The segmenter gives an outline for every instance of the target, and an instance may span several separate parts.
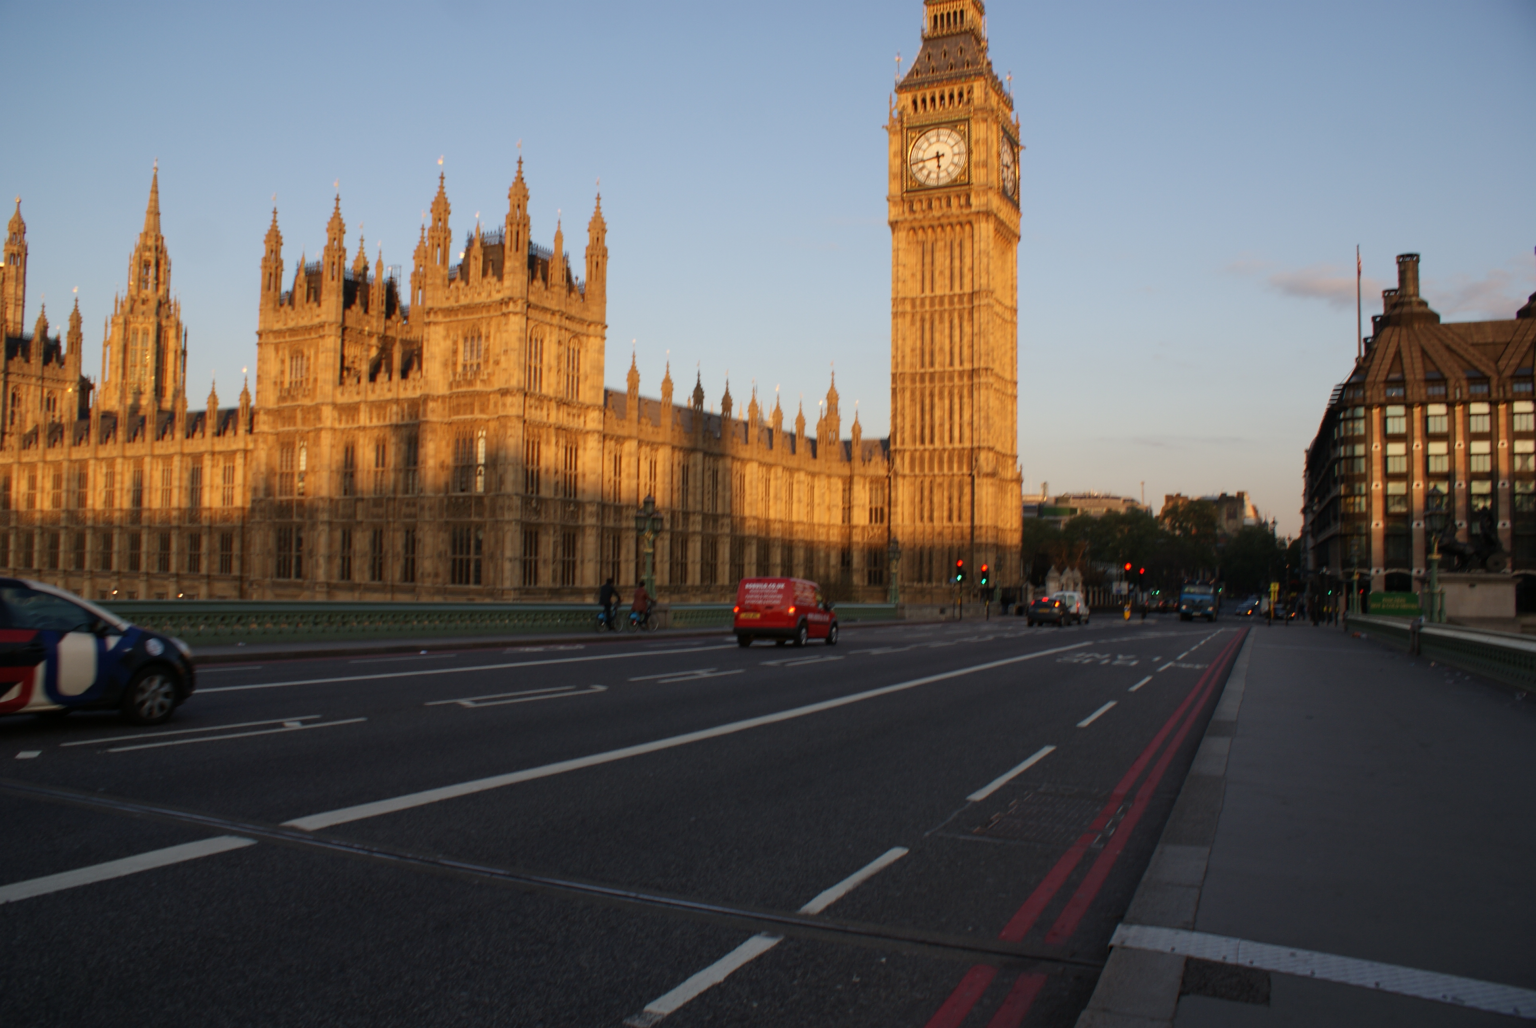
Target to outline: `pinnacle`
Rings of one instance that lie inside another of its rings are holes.
[[[158,168],[157,163],[152,175],[152,182],[146,212],[144,230],[145,234],[159,235],[161,226],[160,221],[160,209],[158,185]]]

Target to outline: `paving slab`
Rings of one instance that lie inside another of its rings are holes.
[[[1132,1023],[1178,1026],[1477,1025],[1536,1019],[1536,876],[1529,873],[1536,832],[1536,703],[1525,692],[1325,627],[1256,625],[1232,675],[1080,1026]]]

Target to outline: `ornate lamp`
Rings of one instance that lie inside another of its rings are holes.
[[[664,519],[656,510],[655,501],[653,495],[646,495],[641,508],[634,516],[635,529],[643,547],[644,559],[644,575],[643,580],[646,590],[651,596],[655,597],[654,570],[654,545],[656,537],[664,528]]]
[[[1429,574],[1428,581],[1429,603],[1428,620],[1433,623],[1443,622],[1443,613],[1438,584],[1438,570],[1440,558],[1438,543],[1445,528],[1447,517],[1445,494],[1437,482],[1430,490],[1424,516],[1425,526],[1431,537],[1431,548],[1429,556]]]

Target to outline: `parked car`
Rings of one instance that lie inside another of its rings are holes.
[[[790,642],[801,647],[810,639],[823,639],[826,645],[835,645],[838,637],[838,621],[831,602],[826,600],[815,582],[793,578],[749,578],[740,580],[733,612],[733,626],[739,646],[748,647],[757,638],[773,639],[780,646]]]
[[[0,714],[67,712],[83,709],[118,709],[132,724],[151,725],[166,722],[196,687],[190,647],[178,639],[138,627],[65,590],[27,579],[0,578]]]
[[[1026,614],[1029,626],[1040,624],[1051,623],[1061,627],[1066,623],[1068,618],[1067,605],[1060,599],[1054,596],[1040,596],[1028,606]]]
[[[1055,593],[1053,597],[1060,600],[1066,605],[1068,617],[1072,623],[1088,624],[1090,613],[1088,601],[1083,594],[1075,591],[1066,590]]]

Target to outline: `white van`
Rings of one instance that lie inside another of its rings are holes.
[[[1063,590],[1052,594],[1052,598],[1060,601],[1067,606],[1066,613],[1063,622],[1069,621],[1086,625],[1089,621],[1090,611],[1088,602],[1084,594],[1074,591]]]

